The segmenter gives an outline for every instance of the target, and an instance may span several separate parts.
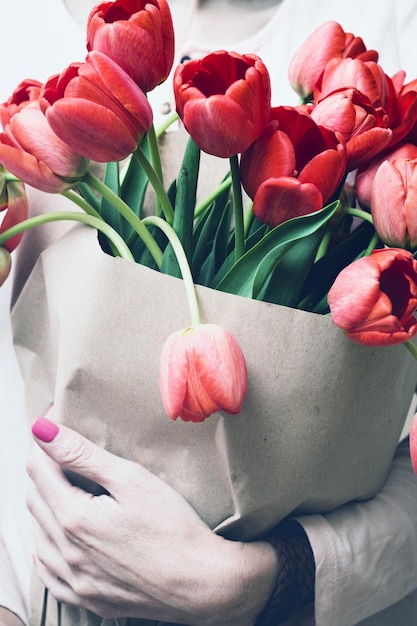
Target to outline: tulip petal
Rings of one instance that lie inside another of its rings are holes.
[[[312,183],[301,183],[298,179],[287,177],[281,177],[279,178],[271,178],[263,182],[256,194],[253,203],[253,211],[256,217],[269,226],[274,227],[292,218],[313,213],[320,210],[323,205],[323,199],[319,190]]]

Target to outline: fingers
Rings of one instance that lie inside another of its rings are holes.
[[[104,450],[75,431],[63,425],[58,425],[47,418],[40,418],[34,422],[32,429],[36,442],[51,460],[66,470],[82,476],[90,481],[100,485],[113,495],[125,481],[127,461]],[[37,474],[36,463],[30,462],[28,467],[31,477],[36,480]],[[58,476],[55,472],[53,479],[56,488]],[[64,484],[61,480],[61,485],[64,489]]]

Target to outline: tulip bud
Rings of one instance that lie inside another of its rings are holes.
[[[94,51],[88,54],[84,63],[72,64],[59,75],[51,77],[42,88],[40,96],[40,105],[53,131],[74,150],[88,159],[99,162],[118,161],[126,157],[137,148],[145,133],[149,131],[152,123],[152,109],[145,95],[129,75],[112,60],[101,53]]]
[[[26,219],[29,213],[29,205],[24,184],[19,181],[8,181],[6,174],[0,165],[0,212],[6,212],[0,224],[0,234],[15,226]],[[8,239],[4,242],[3,246],[8,252],[12,252],[20,242],[23,236],[22,232]]]
[[[0,248],[0,287],[4,283],[8,276],[10,272],[11,266],[11,256],[9,252],[4,248]]]
[[[167,0],[138,0],[134,2],[127,0],[116,0],[112,2],[104,2],[94,7],[90,14],[87,25],[87,49],[99,51],[115,61],[136,83],[145,92],[150,91],[167,78],[171,69],[174,58],[174,33],[171,15]]]
[[[401,249],[385,248],[374,251],[372,255],[358,259],[346,267],[340,272],[328,293],[328,301],[333,322],[347,333],[349,338],[362,345],[374,346],[393,345],[408,341],[417,334],[417,321],[415,314],[417,307],[417,262],[410,252]]]
[[[85,176],[88,168],[88,161],[62,141],[51,129],[39,106],[39,97],[41,86],[37,81],[26,80],[19,84],[8,101],[0,105],[0,118],[4,131],[0,136],[0,162],[4,168],[26,183],[42,191],[53,193],[60,193],[72,187]]]
[[[247,194],[253,201],[253,212],[258,219],[272,227],[279,225],[289,219],[318,211],[328,202],[342,180],[346,169],[346,154],[345,149],[338,136],[330,130],[320,126],[308,115],[293,107],[280,107],[271,108],[270,123],[260,137],[242,154],[240,163],[242,183]]]
[[[384,161],[377,170],[372,188],[371,201],[371,210],[375,228],[382,241],[388,245],[413,249],[417,247],[417,214],[416,210],[417,196],[417,159],[398,158],[392,162]]]
[[[237,341],[233,335],[219,326],[212,324],[200,324],[173,333],[165,343],[161,355],[159,384],[163,404],[167,414],[173,420],[180,418],[185,421],[202,422],[213,413],[221,410],[232,415],[240,412],[247,388],[247,372],[244,357]]]
[[[367,50],[362,39],[344,31],[340,24],[334,21],[328,21],[323,24],[310,35],[293,57],[289,69],[289,81],[293,88],[302,98],[306,98],[311,94],[316,83],[329,61],[334,58],[344,58],[349,57],[377,61],[378,53],[373,50]]]
[[[232,52],[216,51],[199,60],[189,61],[177,67],[174,77],[174,88],[177,111],[187,130],[195,142],[204,152],[223,158],[228,158],[244,151],[262,132],[268,121],[270,109],[271,90],[269,74],[266,67],[256,55],[241,55]]]
[[[368,165],[358,170],[355,180],[355,186],[358,200],[361,206],[366,209],[370,209],[371,205],[371,201],[372,189],[376,173],[381,164],[386,160],[392,162],[399,158],[408,159],[417,159],[417,146],[410,143],[403,143],[388,152],[384,152],[382,155],[378,156]]]

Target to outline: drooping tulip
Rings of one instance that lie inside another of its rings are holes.
[[[400,344],[410,340],[417,334],[417,321],[415,314],[417,307],[417,262],[409,251],[393,248],[384,248],[373,252],[370,256],[363,257],[350,264],[340,272],[328,293],[328,301],[333,322],[347,333],[347,337],[360,344],[370,346],[379,346]]]
[[[415,249],[417,245],[417,158],[412,160],[408,158],[398,158],[392,161],[386,160],[381,164],[376,172],[372,188],[371,201],[371,210],[374,226],[379,236],[384,243],[391,246]]]
[[[177,67],[174,77],[174,88],[177,111],[187,130],[195,142],[204,152],[220,157],[227,158],[242,152],[258,137],[267,124],[270,110],[271,96],[270,78],[266,67],[260,59],[254,55],[241,55],[220,50],[212,53],[202,59],[189,61]]]
[[[374,50],[367,50],[362,39],[344,31],[340,24],[334,21],[328,21],[316,29],[305,41],[291,60],[288,73],[290,83],[295,91],[303,98],[307,98],[312,94],[316,83],[330,60],[334,58],[358,58],[362,60],[378,61],[378,53]]]
[[[59,75],[51,77],[41,90],[40,99],[41,107],[52,129],[62,140],[86,158],[100,162],[118,161],[126,157],[135,150],[146,132],[148,132],[152,123],[152,111],[146,96],[129,75],[112,60],[101,53],[94,51],[87,55],[85,62],[72,64]]]
[[[15,180],[7,180],[7,173],[0,167],[0,213],[4,211],[4,216],[0,225],[0,234],[23,221],[28,217],[29,209],[28,201],[23,183]],[[17,247],[23,236],[23,232],[12,237],[5,242],[0,250],[5,250],[11,252]]]
[[[233,415],[240,412],[247,388],[247,373],[245,360],[236,338],[229,332],[216,324],[199,324],[173,333],[166,341],[161,354],[159,383],[162,401],[167,415],[173,420],[180,418],[185,421],[201,422],[215,412],[222,411]]]
[[[38,98],[41,86],[37,81],[26,80],[20,83],[9,99],[4,103],[0,105],[0,117],[4,131],[0,136],[0,162],[4,168],[28,184],[45,192],[58,193],[68,189],[82,179],[88,169],[88,160],[62,141],[52,130],[40,109]]]
[[[112,2],[104,2],[98,5],[91,11],[87,25],[87,47],[89,51],[96,50],[110,57],[128,74],[144,92],[150,91],[167,78],[172,67],[174,56],[174,33],[171,14],[166,0],[116,0]]]
[[[304,215],[318,211],[327,203],[341,182],[346,170],[346,152],[341,139],[333,132],[323,127],[318,126],[310,116],[291,107],[276,107],[271,110],[271,120],[266,130],[241,156],[241,172],[242,182],[246,192],[253,201],[253,212],[261,221],[273,227],[291,218]]]
[[[324,126],[341,135],[345,139],[347,156],[347,169],[351,171],[368,162],[389,145],[393,132],[388,126],[389,121],[388,116],[382,107],[373,107],[366,96],[354,89],[340,89],[331,93],[318,102],[315,106],[311,107],[311,117],[320,125]]]

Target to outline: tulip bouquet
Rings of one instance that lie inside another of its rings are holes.
[[[369,497],[381,486],[393,455],[416,383],[414,359],[396,344],[404,343],[415,356],[412,339],[417,333],[416,189],[417,171],[417,79],[406,83],[403,71],[390,78],[378,63],[378,53],[333,21],[322,25],[305,43],[290,62],[289,80],[301,99],[297,106],[272,106],[269,69],[258,56],[221,50],[177,66],[172,79],[177,111],[162,129],[155,129],[148,94],[168,78],[174,59],[174,30],[166,0],[116,0],[95,6],[87,22],[87,56],[43,83],[25,79],[0,109],[1,208],[5,216],[0,227],[0,266],[2,281],[8,277],[12,251],[18,246],[21,267],[35,255],[32,272],[19,270],[13,316],[16,342],[35,415],[53,400],[68,422],[122,455],[139,459],[185,494],[212,526],[234,536],[251,537],[293,511],[327,510],[356,497]],[[175,180],[166,185],[157,140],[177,120],[190,137]],[[230,165],[209,196],[197,201],[201,151]],[[34,228],[69,220],[83,223],[58,238],[48,235],[37,242]],[[28,187],[38,190],[42,209],[29,216]],[[158,420],[160,399],[153,391],[157,377],[163,406],[171,420]],[[58,194],[66,198],[64,208],[47,210]],[[186,293],[191,323],[183,318],[183,285]],[[306,412],[315,412],[317,428],[305,425]],[[374,396],[368,393],[376,378],[379,386]],[[158,369],[148,361],[158,352]],[[70,422],[83,414],[83,423]]]

